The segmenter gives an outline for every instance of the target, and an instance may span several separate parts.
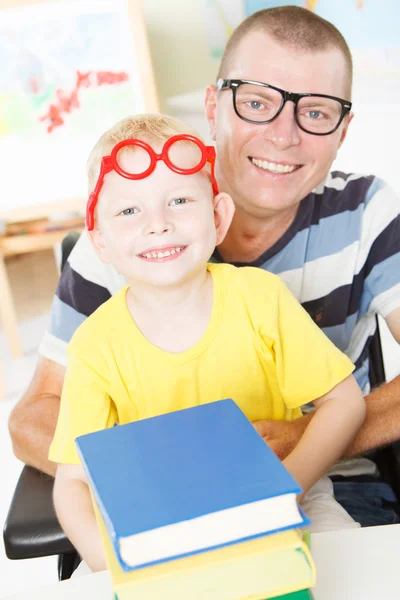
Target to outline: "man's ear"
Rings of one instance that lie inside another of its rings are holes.
[[[209,124],[211,139],[215,141],[215,126],[216,114],[215,116],[216,110],[216,97],[217,89],[215,85],[208,85],[206,89],[205,106],[206,116]]]
[[[86,232],[91,244],[95,251],[97,255],[103,263],[108,264],[111,262],[108,258],[102,232],[95,225],[94,229],[90,231],[87,230]]]
[[[235,210],[235,206],[231,197],[231,196],[225,193],[220,193],[214,197],[214,215],[216,231],[216,245],[221,244],[224,239],[231,224]]]
[[[339,147],[340,148],[344,141],[347,135],[348,128],[350,123],[354,117],[354,113],[349,113],[347,117],[345,117],[346,121],[340,138]]]

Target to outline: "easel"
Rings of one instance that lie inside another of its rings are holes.
[[[49,230],[42,232],[17,234],[14,227],[13,235],[6,234],[8,229],[23,222],[32,222],[39,219],[45,219],[54,214],[82,211],[86,200],[76,199],[39,205],[37,202],[32,206],[0,211],[0,320],[5,331],[12,354],[17,358],[22,356],[22,347],[18,334],[16,314],[4,258],[11,256],[51,248],[62,240],[69,230],[81,231],[83,227],[83,219],[81,225],[71,224],[56,230]],[[122,17],[131,27],[124,34],[132,44],[133,54],[129,61],[135,72],[131,74],[133,86],[143,111],[158,112],[159,107],[141,0],[127,0],[126,6],[120,9],[124,13]],[[16,8],[24,9],[26,7],[34,8],[35,3],[49,9],[56,6],[57,0],[0,0],[0,10]],[[60,103],[67,99],[76,107],[77,100],[73,91],[68,88],[67,92],[72,92],[68,98],[63,94],[51,102],[48,108],[51,119],[53,114],[50,109],[57,108],[60,114]],[[99,70],[96,81],[104,84],[104,75],[110,75]],[[125,66],[116,69],[116,76],[124,74]],[[80,3],[68,3],[78,11]],[[68,110],[62,102],[63,115]],[[93,0],[92,4],[97,11],[97,3]],[[80,73],[79,82],[82,75],[89,76],[89,73]],[[81,67],[77,65],[76,69],[81,71]],[[1,372],[0,374],[0,390],[1,388]]]

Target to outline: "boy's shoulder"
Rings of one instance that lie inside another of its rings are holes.
[[[253,315],[259,315],[264,318],[268,310],[274,312],[279,304],[282,289],[286,286],[280,277],[261,268],[249,266],[238,267],[227,264],[211,265],[211,267],[221,278],[224,291],[224,295],[231,307],[235,306],[244,305],[247,311]]]
[[[88,316],[82,324],[77,329],[73,335],[70,342],[69,347],[82,346],[82,345],[89,346],[90,345],[97,346],[109,340],[111,336],[115,336],[117,325],[123,315],[124,308],[126,308],[125,298],[128,286],[125,286],[97,308],[92,314]]]
[[[209,268],[211,272],[214,272],[222,277],[227,285],[237,286],[246,292],[251,293],[256,290],[259,295],[264,291],[269,294],[277,292],[285,285],[281,278],[277,275],[265,270],[261,267],[245,266],[238,267],[230,264],[224,263],[215,264],[210,262]]]

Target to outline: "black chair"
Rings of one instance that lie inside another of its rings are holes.
[[[12,499],[3,534],[6,554],[9,559],[24,559],[58,555],[58,574],[59,580],[68,579],[79,563],[80,559],[75,549],[61,528],[55,513],[52,497],[54,479],[47,475],[29,466],[25,466],[22,471]]]
[[[59,579],[65,579],[70,577],[80,560],[79,556],[61,529],[54,511],[52,497],[53,479],[31,467],[25,466],[18,482],[11,504],[4,529],[4,540],[7,557],[11,559],[21,559],[39,557],[51,555],[59,555],[58,567]],[[376,460],[384,479],[391,485],[400,500],[400,441],[386,448],[380,449],[376,454]],[[385,375],[378,321],[377,329],[370,345],[370,375],[373,388],[385,382]],[[68,234],[63,242],[62,251],[62,268],[80,234]]]
[[[54,555],[58,555],[58,574],[59,580],[68,579],[79,563],[80,558],[75,549],[61,528],[55,513],[52,497],[54,479],[32,467],[26,465],[22,471],[13,496],[4,528],[3,535],[6,554],[9,559],[20,559],[35,558]],[[69,255],[78,239],[80,234],[76,232],[70,232],[65,236],[61,246],[61,269],[63,269]]]
[[[400,440],[386,447],[379,449],[375,454],[374,459],[378,466],[382,479],[390,484],[397,497],[400,506]],[[380,333],[379,330],[379,321],[377,317],[377,325],[375,334],[372,339],[369,349],[370,368],[369,373],[371,389],[378,387],[386,381],[383,358]]]

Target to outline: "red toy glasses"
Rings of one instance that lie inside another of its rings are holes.
[[[111,154],[102,158],[100,173],[94,191],[90,194],[86,210],[86,227],[90,232],[94,227],[94,212],[103,183],[105,175],[113,170],[126,179],[135,180],[143,179],[149,176],[154,170],[158,161],[163,160],[167,167],[178,174],[188,175],[200,172],[208,161],[211,166],[211,181],[214,195],[218,195],[218,188],[214,173],[214,167],[216,154],[213,146],[207,146],[197,137],[187,134],[181,134],[169,138],[164,145],[161,154],[157,154],[146,142],[136,139],[129,139],[119,142],[113,149]],[[118,159],[118,153],[127,146],[134,146],[146,153],[150,164],[144,171],[137,173],[128,172],[122,168]],[[176,149],[180,147],[174,144],[181,141],[189,142],[197,147],[196,152],[200,151],[199,158],[192,156],[190,152],[176,154]]]

